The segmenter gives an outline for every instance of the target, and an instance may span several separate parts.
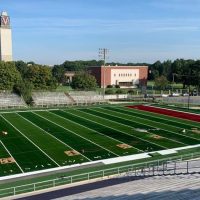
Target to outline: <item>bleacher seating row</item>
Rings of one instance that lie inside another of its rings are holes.
[[[200,174],[190,174],[186,175],[163,176],[153,177],[149,177],[143,178],[136,180],[131,181],[130,177],[128,181],[120,183],[120,180],[115,180],[112,186],[105,187],[100,187],[97,189],[92,190],[76,194],[74,194],[64,197],[69,200],[79,199],[80,200],[92,200],[96,199],[109,200],[141,200],[146,199],[153,200],[157,200],[182,199],[195,200],[199,199],[200,195]],[[56,199],[64,199],[63,197]]]
[[[48,106],[59,105],[66,105],[71,104],[71,100],[67,95],[66,97],[65,93],[59,92],[34,92],[32,95],[33,100],[34,104],[34,105],[39,106],[46,106],[50,105]]]
[[[85,104],[100,103],[105,102],[105,101],[102,95],[100,95],[95,92],[89,91],[84,92],[86,91],[74,92],[75,91],[67,93],[61,92],[34,92],[32,96],[33,100],[35,106],[53,106],[58,105],[58,106],[70,105]]]
[[[32,94],[33,104],[36,106],[46,107],[51,106],[59,106],[74,105],[85,104],[102,103],[106,101],[103,96],[95,92],[91,91],[79,91],[77,92],[73,91],[69,93],[59,92],[35,92]],[[28,107],[23,99],[23,98],[16,94],[12,93],[2,92],[4,93],[0,93],[0,109],[7,108],[13,108]]]
[[[69,95],[73,98],[76,103],[93,103],[97,102],[102,103],[100,102],[105,102],[105,100],[103,96],[104,95],[97,94],[97,92],[93,91],[73,91],[69,92]]]
[[[27,106],[22,97],[18,96],[17,94],[11,93],[6,93],[2,92],[4,93],[0,93],[0,109],[11,108],[18,108],[25,107]]]

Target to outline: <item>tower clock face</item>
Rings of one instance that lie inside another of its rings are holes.
[[[10,25],[10,20],[8,16],[1,16],[1,25],[7,26]]]

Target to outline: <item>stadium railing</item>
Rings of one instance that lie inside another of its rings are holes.
[[[62,176],[55,179],[27,184],[14,187],[4,188],[6,189],[0,189],[0,198],[4,197],[13,196],[25,193],[32,192],[64,185],[76,183],[80,183],[83,181],[95,180],[100,180],[106,178],[115,178],[125,176],[148,176],[169,175],[183,173],[200,173],[200,159],[190,160],[192,159],[200,157],[200,151],[195,153],[187,154],[183,155],[175,156],[163,159],[146,162],[135,164],[126,165],[121,167],[117,167],[103,170],[96,171],[70,176],[66,176],[62,175]]]

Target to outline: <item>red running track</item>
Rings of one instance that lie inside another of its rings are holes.
[[[174,117],[190,120],[198,122],[200,122],[200,115],[190,114],[192,113],[187,113],[171,110],[166,109],[162,108],[153,107],[149,106],[140,105],[137,105],[133,106],[126,106],[133,109],[137,109],[150,112],[166,115],[173,117]]]

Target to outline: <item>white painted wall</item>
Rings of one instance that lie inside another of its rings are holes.
[[[1,28],[0,26],[0,60],[7,61],[12,61],[12,34],[11,29],[7,28]]]
[[[120,82],[134,82],[134,84],[139,84],[139,69],[111,69],[111,85],[115,85],[119,83]]]

